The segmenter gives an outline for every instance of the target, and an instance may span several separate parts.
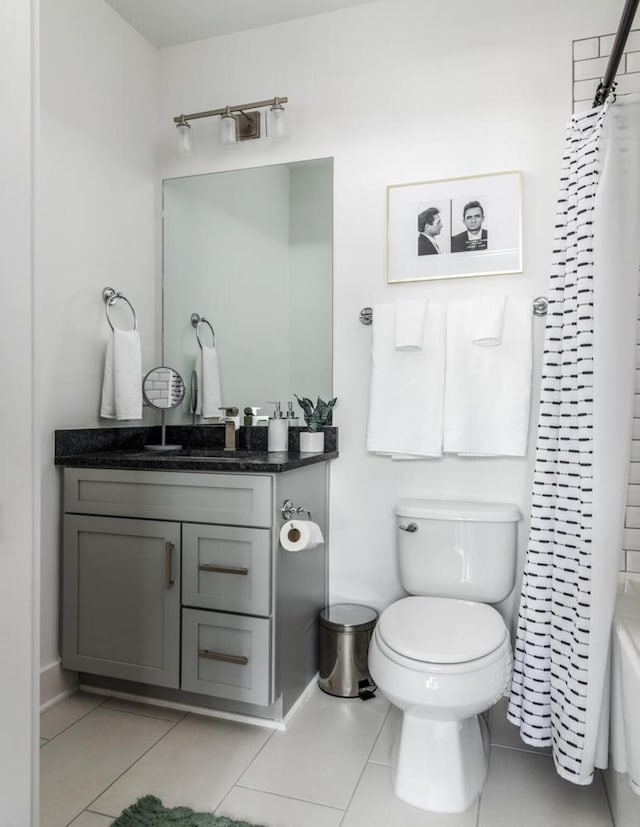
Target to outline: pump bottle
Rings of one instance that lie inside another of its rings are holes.
[[[288,420],[284,417],[280,401],[271,403],[276,405],[272,417],[269,418],[268,425],[268,451],[278,451],[280,452],[288,450]]]

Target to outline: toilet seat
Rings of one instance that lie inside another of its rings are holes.
[[[501,647],[509,636],[502,617],[494,608],[486,604],[449,598],[410,596],[402,599],[391,605],[382,613],[376,628],[377,635],[386,646],[402,658],[423,663],[448,665],[461,664],[483,658]]]

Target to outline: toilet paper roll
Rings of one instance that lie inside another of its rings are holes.
[[[302,520],[290,520],[283,525],[280,531],[280,543],[285,550],[291,552],[295,552],[312,549],[324,542],[323,536],[320,528],[315,522]]]

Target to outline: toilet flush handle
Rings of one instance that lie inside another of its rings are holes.
[[[402,525],[399,526],[400,530],[402,530],[410,533],[414,533],[418,530],[418,526],[414,523],[412,522],[407,525],[406,526]]]

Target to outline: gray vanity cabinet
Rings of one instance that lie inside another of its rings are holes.
[[[67,514],[64,519],[63,662],[66,668],[169,687],[178,687],[180,636],[176,621],[180,608],[180,528],[178,523]]]
[[[309,509],[326,533],[326,462],[277,474],[134,470],[66,467],[64,473],[63,603],[62,666],[84,673],[84,683],[148,694],[148,686],[167,688],[157,697],[281,720],[317,672],[317,617],[326,602],[326,550],[324,545],[304,553],[285,553],[279,542],[282,502],[289,498]]]

